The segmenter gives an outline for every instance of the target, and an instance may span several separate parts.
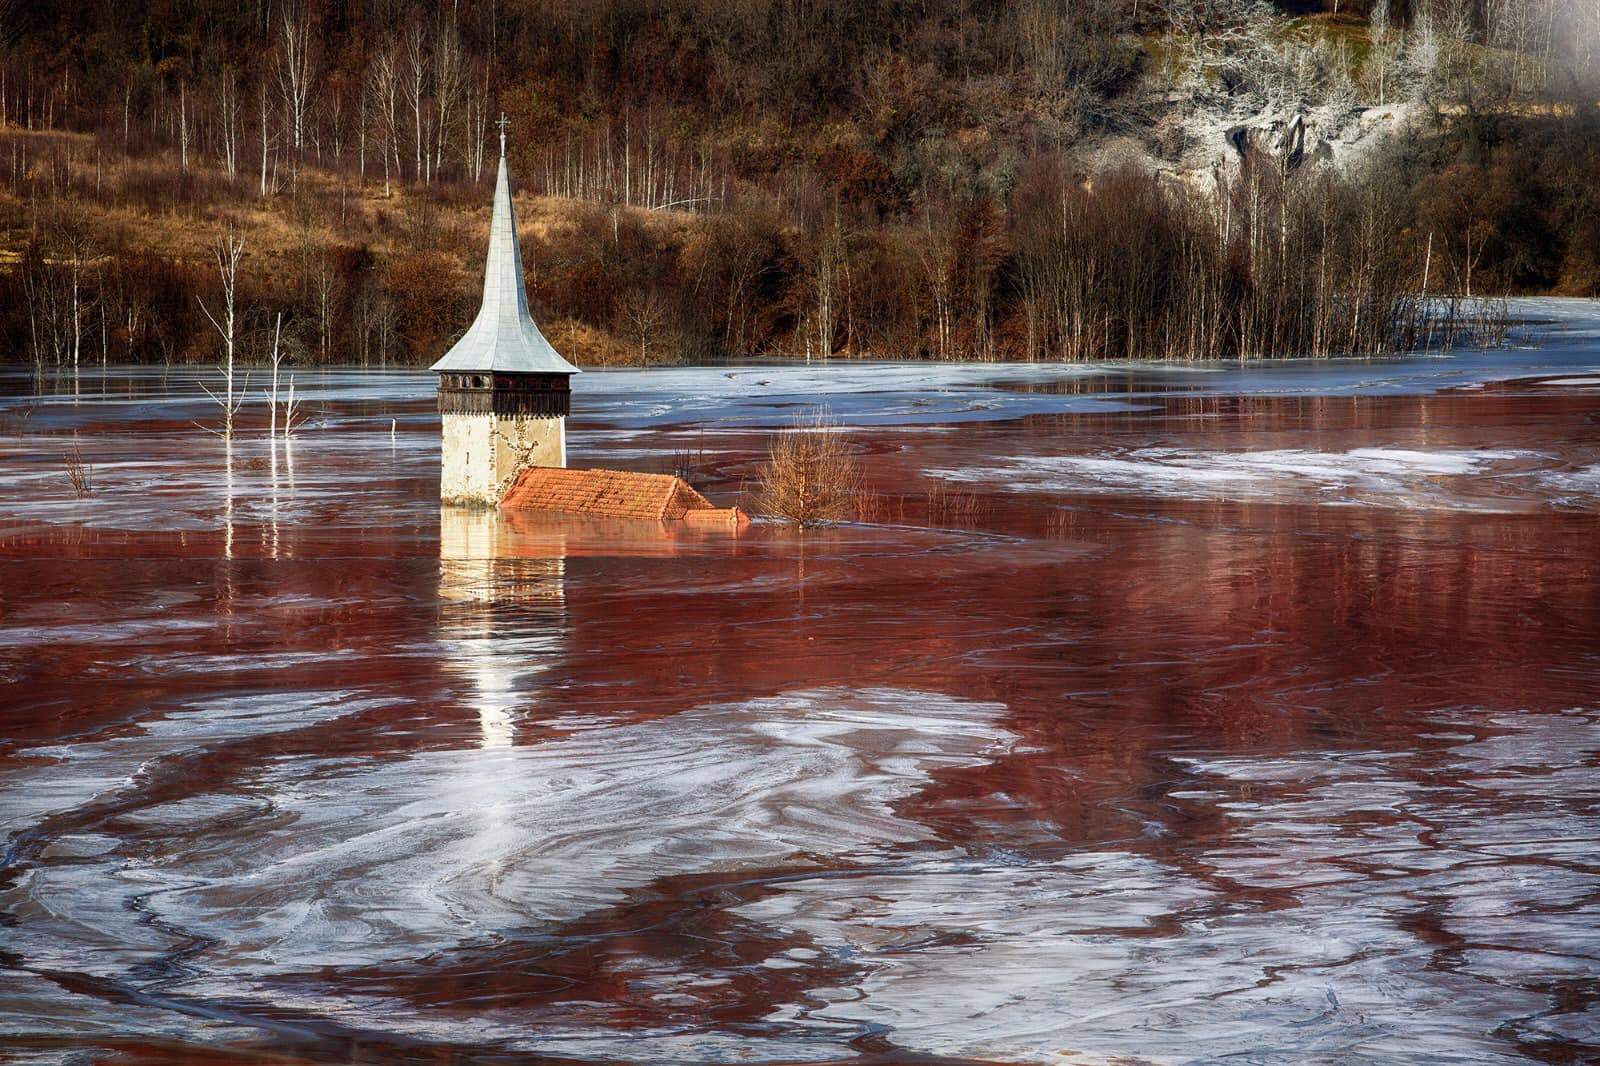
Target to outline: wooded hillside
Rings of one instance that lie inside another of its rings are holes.
[[[212,361],[218,344],[198,305],[220,285],[210,248],[225,229],[245,239],[239,286],[249,355],[281,311],[299,361],[421,364],[441,353],[472,316],[496,151],[493,118],[508,114],[533,307],[554,343],[578,362],[654,362],[768,354],[956,358],[1145,358],[1384,351],[1428,329],[1415,293],[1600,292],[1600,5],[1555,0],[1269,3],[1264,0],[919,0],[592,0],[472,0],[440,4],[300,0],[0,2],[0,358],[54,365],[86,361]]]

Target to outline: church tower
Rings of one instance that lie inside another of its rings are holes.
[[[570,407],[570,376],[580,372],[553,349],[532,319],[527,303],[505,152],[505,116],[500,121],[500,151],[481,307],[469,330],[431,369],[439,374],[438,401],[442,424],[441,498],[449,504],[496,506],[519,471],[532,466],[566,467],[565,419]]]

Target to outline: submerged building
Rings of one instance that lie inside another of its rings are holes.
[[[570,412],[570,377],[580,371],[554,350],[533,321],[527,302],[506,158],[504,120],[502,116],[499,160],[481,307],[467,332],[431,369],[440,375],[438,393],[442,438],[441,498],[446,504],[514,508],[623,519],[682,522],[703,527],[740,529],[749,519],[738,507],[717,508],[677,476],[626,471],[567,470],[565,421]]]
[[[452,504],[496,506],[519,472],[530,467],[564,467],[566,463],[565,417],[570,413],[570,377],[580,371],[555,351],[532,319],[527,300],[505,151],[505,130],[502,118],[499,159],[481,306],[467,333],[430,369],[440,374],[438,400],[442,424],[441,499]]]

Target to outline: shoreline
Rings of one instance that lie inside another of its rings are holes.
[[[841,354],[811,359],[792,355],[743,356],[714,361],[579,365],[583,375],[652,371],[811,369],[834,367],[1079,368],[1135,369],[1169,367],[1268,367],[1288,365],[1327,365],[1379,363],[1419,358],[1450,358],[1473,352],[1516,350],[1539,346],[1508,340],[1506,344],[1481,347],[1467,344],[1444,348],[1366,355],[1329,355],[1239,356],[1097,360],[1006,360],[946,359]],[[1461,299],[1505,300],[1511,311],[1509,326],[1512,332],[1545,326],[1564,333],[1587,323],[1600,343],[1600,297],[1524,296]],[[330,362],[293,367],[292,372],[419,374],[430,372],[425,364],[392,364],[379,366],[349,362]],[[101,362],[88,359],[80,361],[80,378],[102,370],[188,372],[216,370],[211,363],[153,363]],[[55,377],[70,376],[71,368],[64,366],[38,367],[27,362],[0,360],[0,377],[33,371]],[[235,364],[237,371],[269,370],[271,364],[240,359]],[[1444,302],[1449,297],[1431,297]]]

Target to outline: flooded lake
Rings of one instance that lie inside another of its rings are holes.
[[[270,447],[256,402],[231,446],[193,424],[215,421],[192,372],[95,368],[73,383],[0,380],[0,1060],[48,1063],[280,1062],[1575,1063],[1600,1059],[1600,309],[1533,302],[1517,348],[1395,361],[1155,367],[858,365],[590,373],[574,381],[571,463],[662,472],[684,462],[715,503],[736,501],[773,433],[811,405],[828,405],[878,493],[876,521],[802,533],[758,523],[740,537],[647,525],[441,509],[433,377],[415,372],[301,372],[309,423],[287,449]],[[92,470],[93,495],[76,497],[62,465],[75,443]]]

